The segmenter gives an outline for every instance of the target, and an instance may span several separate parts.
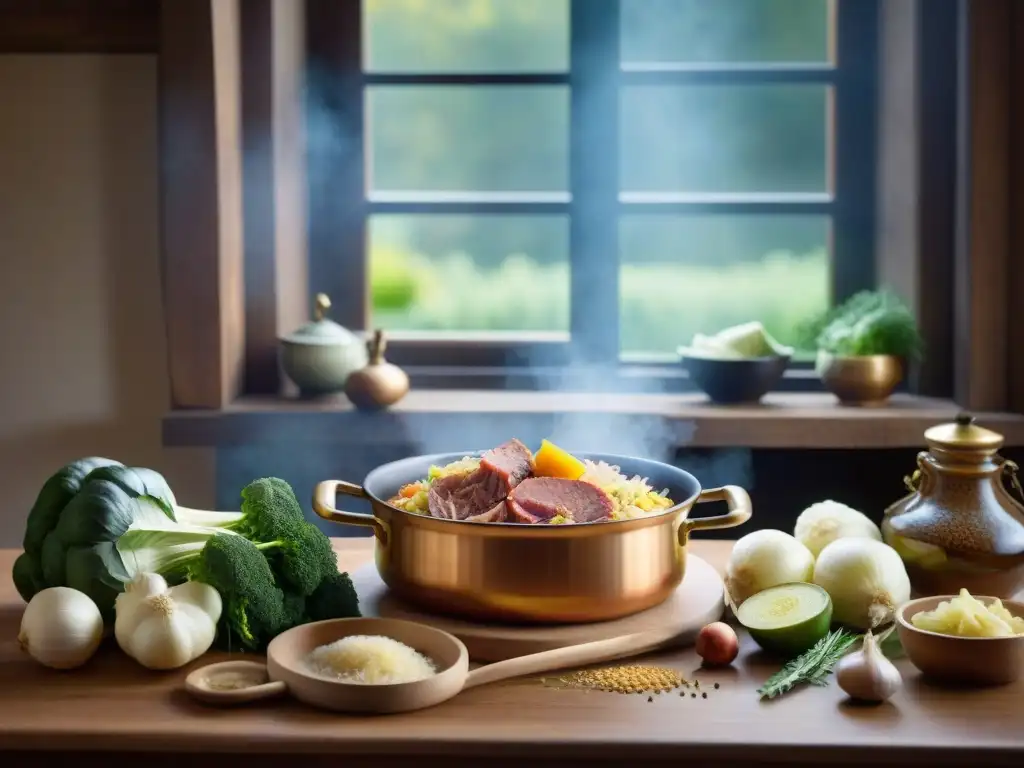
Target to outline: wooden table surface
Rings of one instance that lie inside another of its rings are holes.
[[[446,765],[481,765],[484,758],[489,768],[529,763],[532,768],[601,762],[773,764],[1019,764],[1024,757],[1024,683],[988,690],[946,690],[925,684],[905,659],[899,662],[906,685],[891,703],[875,707],[850,706],[836,686],[798,690],[774,701],[760,702],[754,689],[779,667],[758,653],[749,638],[743,638],[740,656],[730,670],[702,672],[692,649],[660,654],[648,659],[695,675],[709,698],[662,694],[653,697],[551,689],[534,679],[475,688],[442,705],[416,713],[381,717],[348,717],[317,711],[287,700],[231,710],[212,709],[193,702],[180,688],[189,668],[168,673],[148,672],[121,654],[115,645],[105,646],[87,667],[62,674],[38,666],[20,651],[16,639],[23,604],[6,574],[0,581],[0,749],[12,760],[4,765],[43,765],[69,758],[53,750],[101,752],[116,764],[181,765],[182,757],[165,753],[189,752],[187,765],[223,765],[225,754],[247,753],[246,766],[280,764],[285,755],[302,755],[303,767],[319,764],[368,765],[384,768],[415,756],[446,755]],[[337,540],[340,567],[351,570],[371,560],[370,539]],[[694,551],[720,569],[728,558],[729,541],[695,541]],[[0,550],[0,569],[8,575],[16,552]],[[192,665],[201,666],[223,655],[211,654]]]

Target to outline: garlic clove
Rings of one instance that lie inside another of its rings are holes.
[[[185,582],[168,590],[171,597],[178,606],[193,606],[203,613],[215,624],[220,618],[223,608],[223,604],[219,592],[209,585],[201,582]]]
[[[168,585],[166,581],[161,575],[154,573],[139,573],[132,581],[125,585],[125,593],[131,595],[143,598],[163,593],[167,591]]]
[[[176,669],[192,660],[193,645],[188,622],[172,616],[153,616],[139,624],[131,640],[129,653],[141,664],[150,669],[159,670]]]
[[[846,656],[836,665],[835,674],[839,687],[853,699],[861,701],[878,703],[888,700],[902,687],[902,677],[895,665],[882,653],[876,637],[869,631],[864,638],[862,649]]]

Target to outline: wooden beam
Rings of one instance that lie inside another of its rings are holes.
[[[309,238],[309,293],[326,292],[332,301],[331,319],[354,331],[366,329],[370,311],[367,235],[366,166],[364,152],[364,127],[366,122],[362,66],[362,40],[361,3],[354,0],[306,0],[307,20],[308,89],[306,118],[308,131],[307,158],[310,219]]]
[[[0,54],[29,53],[155,53],[159,48],[160,0],[0,0]]]
[[[708,403],[704,395],[598,394],[551,392],[453,390],[426,391],[413,389],[405,399],[387,411],[369,414],[355,411],[343,397],[311,401],[286,401],[279,398],[242,398],[224,410],[172,413],[163,419],[163,444],[171,446],[269,445],[295,443],[353,447],[422,445],[428,439],[430,452],[459,451],[498,443],[512,433],[531,446],[575,424],[587,424],[588,434],[607,436],[625,451],[649,451],[663,445],[703,448],[871,449],[923,447],[923,432],[931,426],[952,421],[960,409],[952,401],[896,394],[886,408],[868,409],[841,407],[831,395],[820,393],[771,393],[760,406],[719,406]],[[1001,413],[976,413],[979,423],[1004,435],[1007,446],[1024,446],[1024,416]]]
[[[163,283],[172,402],[174,408],[216,408],[232,401],[240,392],[244,351],[242,197],[241,172],[239,17],[238,0],[163,0],[161,7],[160,122]]]
[[[308,316],[307,283],[305,152],[303,109],[305,50],[304,3],[293,0],[247,0],[241,7],[242,39],[245,255],[245,392],[249,394],[274,394],[282,389],[277,347],[279,335],[295,329]]]
[[[880,284],[893,288],[906,300],[916,315],[926,348],[925,358],[914,372],[911,385],[918,394],[947,398],[953,395],[953,356],[951,303],[953,292],[956,118],[956,62],[949,52],[956,44],[957,0],[883,0],[880,10],[879,149],[877,196],[877,234],[876,265]]]
[[[1015,1],[1012,5],[1013,17],[1011,21],[1012,36],[1010,75],[1011,135],[1013,142],[1011,146],[1010,169],[1012,182],[1010,191],[1011,221],[1010,244],[1008,249],[1009,263],[1009,292],[1008,303],[1010,307],[1018,306],[1024,297],[1024,4]],[[1008,344],[1009,394],[1008,409],[1018,413],[1024,413],[1024,324],[1017,313],[1012,311],[1008,318],[1009,332]]]
[[[960,0],[961,23],[958,147],[957,261],[955,277],[955,397],[965,407],[977,410],[1000,410],[1008,406],[1008,360],[1010,352],[1008,337],[1010,195],[1009,153],[1010,139],[1009,72],[1013,0]]]

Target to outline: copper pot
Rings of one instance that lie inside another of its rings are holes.
[[[371,528],[376,539],[375,562],[382,579],[397,596],[431,611],[480,620],[557,623],[589,622],[619,618],[660,604],[680,585],[685,572],[688,537],[691,531],[729,528],[744,524],[752,515],[748,493],[735,485],[703,490],[694,475],[662,462],[623,456],[585,453],[578,456],[619,466],[624,475],[646,477],[654,489],[668,488],[674,507],[641,519],[562,525],[538,525],[452,521],[404,511],[386,503],[402,485],[426,477],[431,465],[441,466],[466,456],[461,453],[416,457],[386,464],[369,473],[362,486],[338,480],[328,480],[317,484],[312,505],[319,516],[335,522]],[[370,500],[372,516],[342,511],[335,508],[338,493]],[[688,517],[694,504],[722,500],[729,506],[726,514],[701,518]]]

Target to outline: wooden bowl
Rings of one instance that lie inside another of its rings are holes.
[[[1024,675],[1024,636],[993,638],[981,638],[950,636],[920,629],[910,623],[916,613],[935,609],[940,602],[952,600],[954,595],[924,597],[907,602],[897,611],[898,633],[908,658],[926,677],[945,682],[979,685],[1000,685],[1014,682]],[[1003,599],[1003,606],[1014,616],[1024,617],[1024,603]],[[997,598],[979,596],[977,599],[988,605]]]
[[[415,710],[439,704],[455,695],[462,689],[468,673],[468,653],[461,641],[446,632],[417,623],[399,620],[375,618],[354,618],[322,621],[298,626],[278,636],[270,643],[267,653],[267,668],[271,680],[284,682],[290,694],[304,703],[334,711],[382,714]],[[316,674],[307,667],[306,656],[316,648],[351,635],[383,635],[408,645],[431,659],[437,665],[438,673],[423,680],[406,683],[375,685],[346,683]]]

